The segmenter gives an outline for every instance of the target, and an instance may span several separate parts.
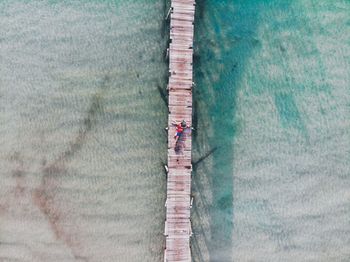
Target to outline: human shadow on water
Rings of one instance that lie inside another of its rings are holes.
[[[201,159],[199,156],[203,155],[207,156],[198,162],[193,171],[193,194],[195,198],[192,214],[192,220],[194,233],[191,242],[193,261],[233,261],[232,252],[232,238],[234,214],[233,191],[234,187],[233,142],[239,127],[238,121],[235,117],[237,93],[240,87],[241,79],[247,62],[251,56],[260,46],[260,41],[254,36],[257,29],[257,22],[255,18],[259,11],[259,4],[251,4],[244,1],[223,1],[219,3],[213,0],[198,0],[196,7],[195,40],[194,75],[196,86],[194,93],[194,122],[197,128],[193,138],[194,158]],[[211,166],[205,161],[211,160]]]

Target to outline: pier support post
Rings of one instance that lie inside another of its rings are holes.
[[[170,7],[166,16],[165,20],[168,20],[170,14],[172,10],[172,7]]]
[[[169,57],[169,48],[167,48],[166,53],[166,59],[170,58]]]

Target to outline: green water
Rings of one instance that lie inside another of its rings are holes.
[[[165,213],[165,177],[162,166],[166,159],[166,135],[163,129],[167,122],[167,109],[159,93],[167,84],[167,64],[164,57],[168,35],[164,20],[169,2],[159,0],[127,1],[3,1],[0,7],[0,261],[162,261],[164,242],[163,232]],[[194,206],[192,210],[193,235],[191,245],[193,261],[347,261],[350,256],[349,192],[350,180],[350,72],[350,5],[349,1],[304,0],[286,1],[268,0],[242,1],[198,0],[196,6],[194,75],[195,81],[193,159],[194,163],[193,184]]]
[[[196,167],[193,186],[196,203],[193,216],[195,234],[192,243],[195,261],[346,261],[350,256],[349,220],[350,146],[350,105],[349,72],[350,50],[349,33],[350,5],[348,1],[206,1],[199,1],[197,11],[195,77],[197,88],[195,93],[198,131],[194,144],[194,160],[216,148],[215,152]]]
[[[0,175],[0,261],[158,261],[162,260],[165,189],[165,178],[162,165],[166,158],[166,136],[162,129],[167,123],[167,111],[156,86],[166,86],[165,77],[167,68],[162,55],[166,45],[166,39],[163,34],[164,1],[0,1]]]

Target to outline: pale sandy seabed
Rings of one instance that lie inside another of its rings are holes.
[[[157,89],[166,87],[167,65],[163,59],[167,38],[164,22],[165,1],[77,1],[0,1],[0,261],[162,261],[165,189],[165,178],[162,166],[166,159],[166,137],[163,128],[166,124],[167,110]],[[193,191],[195,202],[192,214],[193,230],[192,247],[193,261],[348,261],[350,254],[349,192],[350,180],[350,75],[349,71],[350,51],[350,5],[348,1],[227,1],[197,0],[195,56],[195,105],[194,161],[212,152],[207,158],[194,167]]]
[[[162,35],[163,2],[159,1],[149,2],[112,3],[92,1],[88,5],[83,1],[72,3],[67,2],[9,1],[0,3],[0,34],[1,38],[0,61],[0,164],[1,168],[0,197],[0,261],[160,261],[162,256],[165,188],[165,178],[161,164],[166,158],[166,137],[162,129],[166,124],[166,108],[158,93],[157,85],[164,86],[164,74],[167,69],[159,50],[164,50],[165,39]]]

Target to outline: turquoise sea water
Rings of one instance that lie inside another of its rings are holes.
[[[196,167],[193,187],[197,205],[193,217],[195,235],[193,241],[194,261],[348,261],[350,257],[349,217],[350,211],[350,91],[349,87],[350,73],[350,1],[215,1],[205,0],[198,3],[196,30],[196,54],[195,71],[198,133],[195,142],[194,160],[216,148],[215,152]]]
[[[167,66],[164,56],[167,39],[164,17],[169,3],[161,0],[118,1],[22,1],[0,1],[0,261],[162,261],[165,193],[165,178],[162,167],[166,159],[166,137],[163,128],[167,122],[167,109],[158,90],[166,87]],[[350,1],[303,0],[287,1],[268,0],[242,1],[198,0],[195,33],[195,87],[193,158],[194,163],[193,185],[194,205],[192,216],[194,235],[191,241],[193,261],[348,261],[350,256],[350,130],[350,72]]]

